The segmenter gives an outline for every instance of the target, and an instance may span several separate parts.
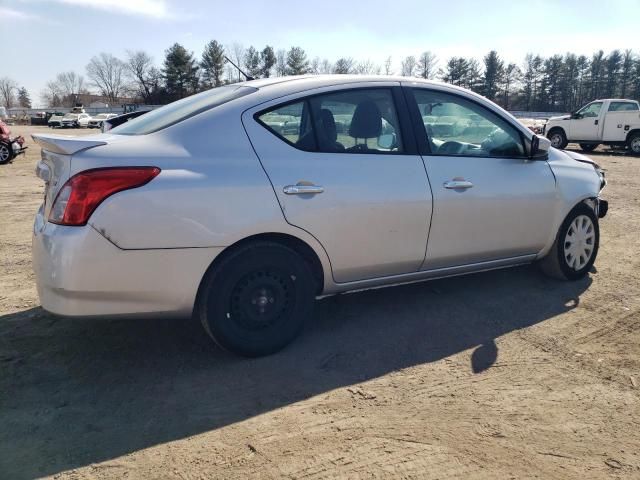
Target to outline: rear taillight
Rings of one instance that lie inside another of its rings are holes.
[[[85,225],[93,212],[101,202],[110,196],[118,192],[139,187],[146,184],[159,174],[161,170],[156,167],[114,167],[94,169],[80,172],[69,179],[57,194],[49,215],[49,221],[60,225],[77,226]]]

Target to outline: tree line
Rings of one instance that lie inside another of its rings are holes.
[[[125,58],[118,58],[108,53],[102,53],[91,58],[86,67],[87,80],[75,72],[63,72],[47,83],[40,96],[47,107],[72,106],[78,93],[88,93],[92,88],[114,104],[124,97],[148,104],[164,104],[210,88],[244,80],[243,73],[226,61],[226,56],[252,78],[308,74],[375,74],[411,76],[438,80],[470,89],[483,95],[510,110],[569,112],[595,98],[614,97],[640,99],[640,57],[631,50],[614,50],[606,54],[601,50],[590,56],[569,53],[547,57],[528,53],[521,65],[505,62],[494,49],[480,59],[453,56],[442,63],[432,51],[402,58],[396,65],[390,56],[381,65],[370,61],[343,57],[334,62],[318,57],[310,59],[304,49],[297,46],[276,50],[268,45],[261,49],[236,43],[226,46],[213,39],[205,45],[200,59],[177,42],[167,49],[161,65],[156,65],[153,58],[145,51],[128,51]],[[31,104],[28,92],[14,81],[6,77],[0,79],[0,102],[8,106],[20,105],[28,108]]]

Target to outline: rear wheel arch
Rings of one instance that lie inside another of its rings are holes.
[[[316,294],[321,294],[324,288],[324,268],[320,259],[313,248],[306,242],[295,236],[282,233],[273,232],[269,233],[257,234],[242,239],[225,248],[212,262],[207,269],[200,282],[196,299],[195,306],[197,307],[200,296],[207,279],[216,268],[227,258],[232,255],[237,251],[253,245],[264,244],[275,244],[282,245],[289,248],[294,251],[308,263],[310,267],[316,282]]]

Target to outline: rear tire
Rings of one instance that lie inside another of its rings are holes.
[[[552,146],[555,148],[562,149],[566,148],[568,142],[565,134],[562,129],[556,128],[558,129],[552,129],[549,133],[547,137],[550,141]]]
[[[301,332],[307,319],[311,317],[315,298],[315,286],[311,266],[293,250],[277,243],[265,242],[245,246],[234,252],[206,275],[198,300],[198,313],[205,330],[219,346],[235,354],[250,357],[264,356],[277,352],[294,340]]]
[[[573,209],[566,217],[559,230],[553,245],[547,255],[541,260],[539,264],[543,272],[549,276],[563,280],[577,280],[585,276],[591,269],[596,259],[599,246],[599,228],[598,219],[593,210],[586,205],[580,204]]]
[[[581,143],[580,146],[583,151],[589,153],[589,152],[593,152],[599,145],[600,144],[587,144]]]
[[[640,155],[640,132],[632,134],[628,139],[627,143],[630,151],[633,155]]]

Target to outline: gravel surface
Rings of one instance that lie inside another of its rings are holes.
[[[533,266],[326,298],[318,302],[314,321],[295,344],[272,357],[250,360],[233,357],[213,347],[197,322],[165,320],[84,320],[56,318],[39,308],[30,261],[30,238],[33,218],[44,188],[33,172],[40,150],[30,139],[28,154],[0,168],[0,479],[46,477],[73,478],[187,479],[380,477],[441,479],[510,478],[573,479],[640,478],[640,158],[596,152],[592,155],[607,171],[610,212],[601,223],[601,246],[596,269],[586,280],[566,284],[543,277]],[[48,130],[44,127],[12,127],[14,134]],[[86,130],[56,133],[94,133]]]

